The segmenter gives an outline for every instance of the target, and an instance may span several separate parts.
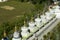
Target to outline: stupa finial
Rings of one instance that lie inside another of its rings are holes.
[[[24,19],[24,26],[26,26],[26,21]]]
[[[4,29],[4,37],[6,37],[6,31]]]
[[[17,27],[15,25],[15,33],[17,31]]]
[[[31,18],[31,21],[33,21],[33,15]]]

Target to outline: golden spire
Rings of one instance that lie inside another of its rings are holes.
[[[17,31],[17,27],[15,25],[15,33]]]
[[[6,37],[6,31],[4,29],[4,37]]]
[[[40,13],[39,15],[38,13],[37,17],[39,18]]]
[[[24,19],[24,26],[26,26],[26,21]]]
[[[33,23],[33,17],[32,15],[31,20]]]

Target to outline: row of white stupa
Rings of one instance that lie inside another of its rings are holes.
[[[35,31],[42,27],[45,23],[49,22],[50,20],[56,16],[55,13],[59,11],[56,10],[59,10],[59,6],[57,5],[56,5],[52,7],[52,10],[49,6],[49,11],[45,12],[45,16],[44,14],[40,16],[38,14],[37,18],[34,19],[34,22],[32,17],[31,20],[28,24],[30,26],[28,27],[27,28],[24,20],[24,24],[21,28],[21,32],[22,38],[19,36],[20,34],[16,29],[18,28],[15,27],[15,32],[14,32],[12,40],[26,40],[26,38],[28,38],[31,34],[32,36],[34,32],[37,32]],[[4,33],[5,39],[6,37],[6,33]],[[30,32],[27,31],[30,30]],[[1,39],[4,40],[4,38]],[[55,11],[52,11],[53,10]]]

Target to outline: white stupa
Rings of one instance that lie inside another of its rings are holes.
[[[35,27],[35,22],[33,21],[33,17],[31,17],[31,21],[28,23],[29,27],[28,27],[30,30],[30,32],[33,32]]]
[[[44,13],[46,14],[46,18],[47,20],[51,20],[52,19],[54,15],[53,15],[49,12]]]
[[[19,33],[17,30],[17,27],[15,25],[15,32],[14,32],[12,40],[21,40]]]
[[[38,13],[37,18],[35,18],[35,23],[37,27],[41,27],[42,23],[42,21],[39,16],[39,15]]]
[[[4,31],[4,37],[0,40],[9,40],[7,36],[5,29]]]
[[[40,16],[42,21],[43,24],[44,22],[44,24],[48,22],[48,20],[47,20],[45,15],[44,14]]]
[[[6,2],[8,0],[0,0],[0,2]]]
[[[52,7],[54,6],[49,6],[48,11],[49,12],[52,14],[55,14],[55,8]]]
[[[50,12],[53,13],[53,11],[56,16],[56,18],[60,18],[60,8],[56,2],[54,4],[56,5],[52,6],[53,8],[52,10],[50,7]]]
[[[21,28],[22,32],[21,33],[22,37],[25,38],[28,36],[29,32],[28,31],[28,27],[26,27],[26,22],[24,20],[24,24]]]
[[[59,8],[60,8],[58,5],[54,5],[56,6],[53,6],[56,13],[57,11],[59,14],[60,10]]]
[[[48,10],[45,14],[50,16],[51,17],[52,17],[56,15],[55,12],[55,8],[52,7],[54,6],[49,6]]]

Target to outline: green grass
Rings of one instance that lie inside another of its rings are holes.
[[[20,16],[20,17],[25,14],[32,14],[32,8],[34,11],[35,6],[32,4],[27,2],[25,3],[18,2],[14,1],[12,1],[8,2],[0,3],[0,7],[3,6],[11,6],[15,8],[14,10],[8,10],[0,8],[0,23],[1,23],[5,21],[9,21],[14,19],[15,18],[17,17],[15,16]]]

